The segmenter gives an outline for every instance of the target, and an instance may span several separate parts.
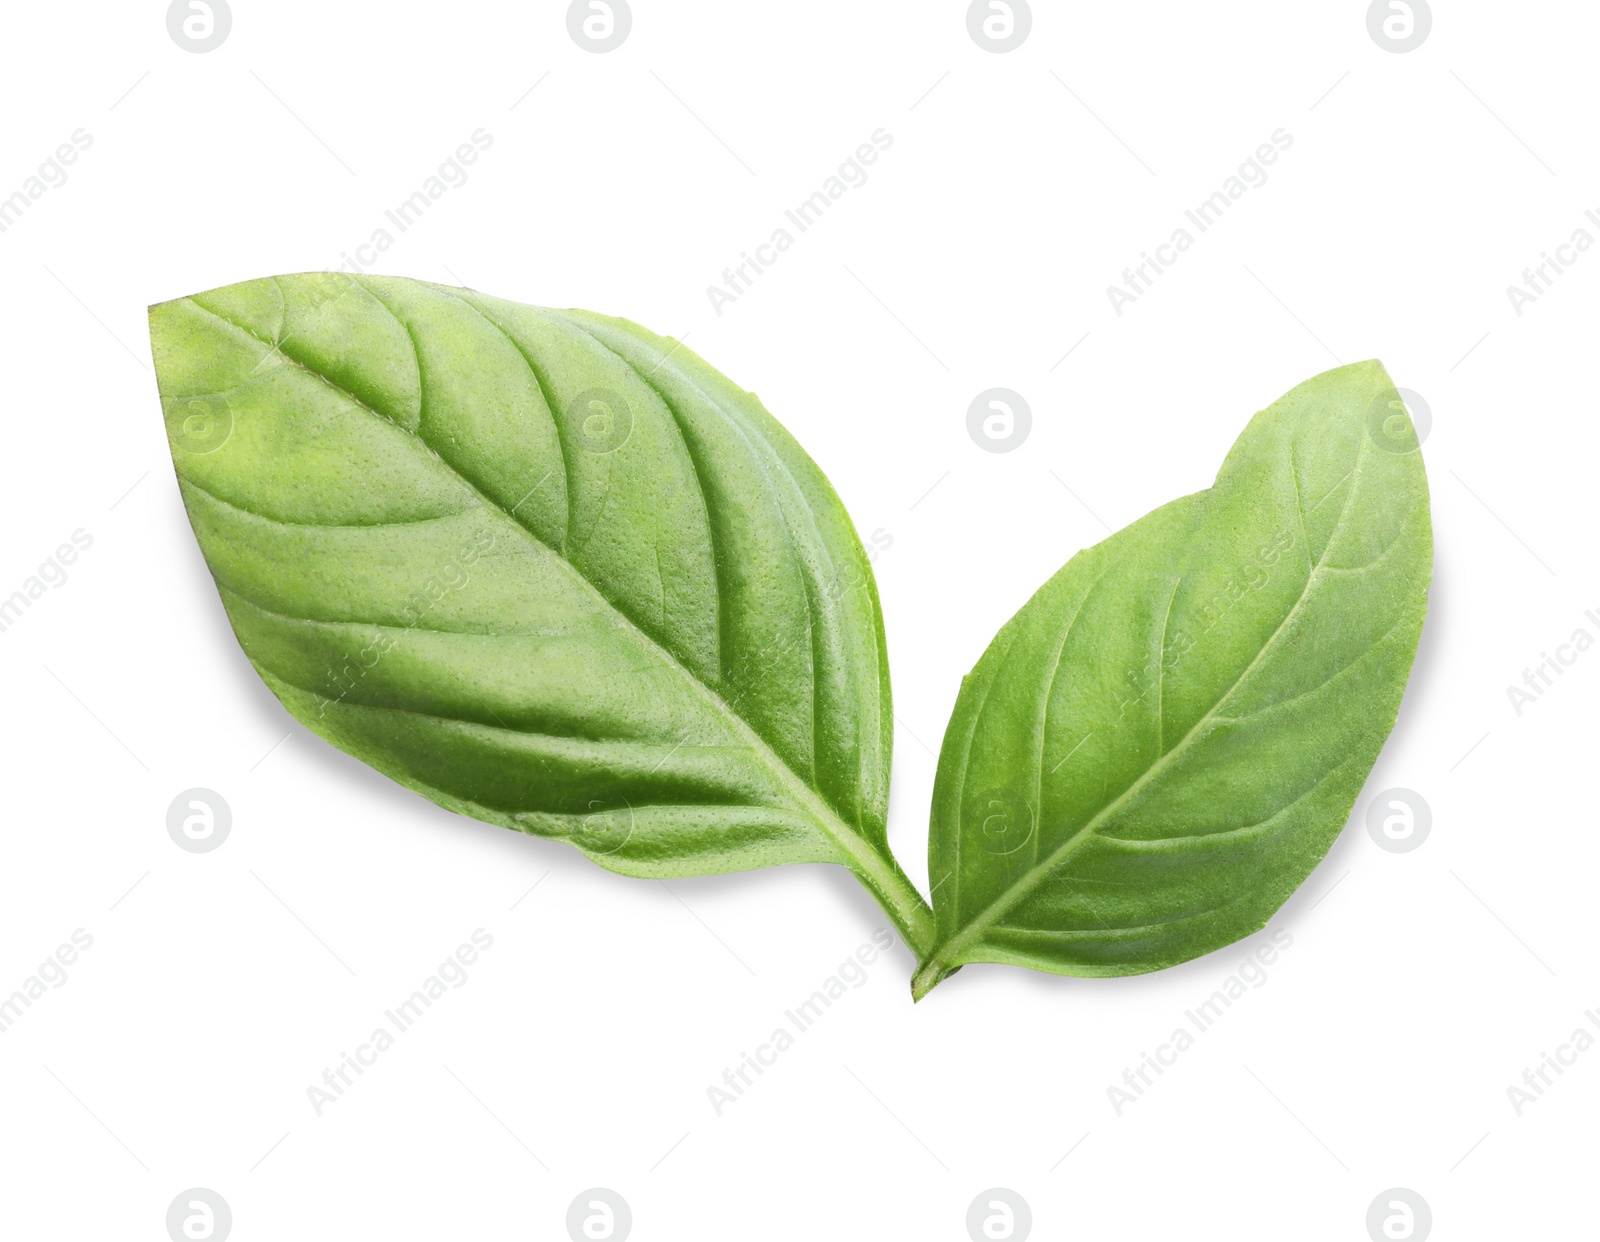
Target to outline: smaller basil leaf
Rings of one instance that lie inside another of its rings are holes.
[[[999,962],[1078,976],[1125,976],[1164,968],[1225,946],[1259,929],[1318,864],[1341,829],[1394,721],[1420,636],[1433,557],[1427,483],[1415,433],[1382,364],[1372,361],[1332,370],[1301,385],[1250,421],[1210,490],[1172,502],[1075,557],[1002,629],[962,687],[940,754],[929,843],[938,931],[912,986],[918,998],[962,963]]]

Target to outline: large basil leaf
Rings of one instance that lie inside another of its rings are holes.
[[[248,281],[151,308],[153,350],[177,474],[192,525],[241,645],[268,686],[307,728],[440,805],[496,824],[570,842],[608,869],[645,877],[709,874],[787,862],[830,861],[848,865],[879,897],[911,943],[925,943],[932,915],[889,856],[886,833],[892,718],[882,621],[872,572],[848,516],[819,468],[757,401],[683,347],[625,321],[578,311],[554,312],[406,279],[319,273]]]
[[[929,845],[938,932],[912,987],[919,997],[962,963],[1002,962],[1080,976],[1128,975],[1164,968],[1219,948],[1261,928],[1322,858],[1345,822],[1395,718],[1419,638],[1433,556],[1427,485],[1415,432],[1381,363],[1365,362],[1325,373],[1296,388],[1250,421],[1211,489],[1170,503],[1074,558],[1002,629],[962,687],[939,759]]]

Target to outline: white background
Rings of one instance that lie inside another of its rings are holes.
[[[1362,1],[1037,5],[1029,40],[1003,56],[973,43],[962,3],[635,3],[631,37],[603,56],[574,45],[561,3],[234,3],[232,35],[213,53],[181,51],[150,2],[7,6],[0,91],[0,195],[11,193],[80,126],[94,145],[0,237],[0,338],[7,398],[0,596],[12,592],[79,527],[94,545],[0,640],[8,807],[0,859],[0,994],[9,993],[80,926],[95,944],[0,1040],[0,1207],[9,1237],[157,1238],[178,1191],[208,1186],[232,1205],[235,1238],[557,1238],[578,1191],[615,1188],[644,1239],[965,1237],[967,1205],[986,1187],[1010,1187],[1031,1204],[1035,1237],[1363,1239],[1373,1197],[1398,1185],[1427,1199],[1438,1239],[1588,1235],[1600,1053],[1586,1054],[1518,1117],[1505,1091],[1600,1007],[1595,931],[1594,652],[1518,717],[1505,690],[1600,607],[1594,563],[1596,252],[1518,317],[1505,290],[1598,209],[1594,6],[1436,2],[1432,36],[1403,56],[1374,45]],[[921,887],[935,751],[960,681],[998,627],[1071,553],[1209,479],[1249,415],[1316,371],[1375,355],[1433,411],[1426,455],[1438,547],[1431,611],[1399,723],[1340,842],[1274,922],[1294,943],[1248,995],[1119,1117],[1106,1096],[1263,938],[1153,976],[1098,982],[971,966],[913,1009],[899,946],[719,1118],[705,1092],[885,920],[843,870],[807,866],[665,885],[613,877],[564,847],[450,816],[293,725],[238,651],[180,506],[148,358],[146,304],[260,275],[336,266],[480,126],[493,147],[373,269],[625,316],[677,337],[764,399],[827,471],[861,530],[893,536],[878,562],[898,713],[891,840]],[[719,318],[705,291],[880,126],[895,140],[861,184]],[[477,927],[495,947],[321,1118],[305,1091]],[[1294,144],[1243,199],[1120,318],[1104,291],[1280,127]],[[1364,830],[1367,802],[1394,785],[1426,798],[1434,830],[1414,853],[1382,852]],[[224,795],[234,829],[214,854],[183,853],[166,834],[167,805],[192,785]],[[1027,397],[1033,433],[1010,454],[981,452],[964,426],[972,396],[1000,385]]]

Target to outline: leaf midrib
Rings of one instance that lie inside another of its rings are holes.
[[[1215,722],[1222,708],[1261,664],[1309,599],[1319,582],[1328,556],[1342,530],[1361,479],[1361,470],[1367,455],[1367,437],[1359,439],[1356,464],[1352,467],[1350,486],[1339,516],[1298,598],[1252,660],[1208,710],[1172,749],[1160,755],[1123,793],[1099,811],[1048,856],[1047,860],[1034,866],[949,939],[929,952],[928,964],[955,965],[955,959],[1018,902],[1085,844],[1101,826],[1127,805]]]

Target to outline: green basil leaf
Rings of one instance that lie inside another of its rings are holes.
[[[152,347],[175,465],[192,525],[244,652],[287,709],[313,732],[444,807],[503,826],[572,843],[604,867],[633,876],[676,877],[816,860],[846,864],[874,891],[912,943],[925,943],[932,916],[890,856],[885,832],[893,719],[882,620],[872,572],[851,522],[822,472],[758,401],[680,345],[626,321],[579,311],[554,312],[407,279],[317,273],[250,281],[152,307]]]
[[[1251,420],[1210,488],[1164,506],[1069,561],[1000,632],[962,686],[939,760],[929,843],[938,931],[912,988],[919,997],[962,963],[1000,962],[1082,977],[1150,972],[1211,952],[1259,929],[1322,859],[1345,822],[1396,716],[1422,628],[1433,555],[1427,483],[1415,433],[1384,367],[1374,361],[1338,368],[1302,384]]]

